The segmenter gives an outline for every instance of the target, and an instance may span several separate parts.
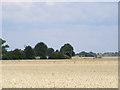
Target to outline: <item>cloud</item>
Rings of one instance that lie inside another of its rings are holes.
[[[24,30],[24,27],[19,29],[20,28],[15,28],[15,26],[13,31],[9,31],[5,30],[8,28],[4,28],[3,35],[6,39],[10,45],[13,50],[16,46],[23,49],[24,47],[24,45],[30,45],[34,47],[38,42],[45,42],[48,46],[49,47],[53,47],[55,49],[59,49],[63,44],[67,43],[71,43],[74,47],[76,52],[83,51],[81,50],[91,51],[100,52],[109,51],[107,50],[112,51],[117,50],[117,43],[118,39],[117,32],[117,26],[91,26],[86,25],[86,26],[73,25],[70,27],[65,28],[65,29],[61,27],[57,28],[53,28],[40,30],[39,28],[34,29],[32,28],[28,30]],[[7,34],[8,32],[9,34],[9,35]],[[9,29],[11,29],[10,27]]]
[[[31,2],[33,3],[3,3],[3,35],[6,40],[11,47],[11,49],[18,47],[23,49],[24,45],[28,45],[28,44],[33,46],[38,42],[42,41],[46,43],[49,47],[52,47],[56,49],[59,49],[61,45],[62,45],[68,42],[72,44],[75,48],[75,51],[78,52],[82,50],[93,51],[99,52],[108,51],[108,50],[113,51],[117,50],[117,21],[117,11],[117,3],[83,3],[85,2],[77,3],[66,3],[60,2],[62,3],[44,2],[36,3]]]
[[[8,7],[6,8],[11,8],[11,6],[15,6],[17,8],[23,8],[21,9],[31,8],[33,4],[32,2],[19,2],[15,1],[17,2],[3,2],[2,5]]]
[[[3,2],[119,2],[119,0],[108,0],[110,1],[106,0],[0,0]]]
[[[55,2],[45,2],[46,5],[51,6],[55,5]]]
[[[2,36],[2,13],[0,13],[0,39]],[[2,12],[2,3],[0,3],[0,12]]]
[[[12,21],[19,22],[36,22],[55,22],[56,24],[56,21],[63,22],[67,21],[68,22],[72,22],[76,20],[78,20],[82,22],[94,22],[94,20],[101,22],[105,19],[109,19],[114,20],[112,18],[116,17],[117,13],[116,15],[117,9],[117,5],[112,4],[107,4],[107,2],[104,6],[104,4],[96,3],[77,3],[57,3],[55,4],[51,2],[46,2],[46,4],[49,3],[53,4],[52,7],[47,6],[42,3],[18,3],[20,4],[9,3],[9,5],[3,4],[3,14],[6,19],[12,19]],[[116,9],[113,14],[113,8],[114,10]],[[101,18],[98,18],[99,17]]]

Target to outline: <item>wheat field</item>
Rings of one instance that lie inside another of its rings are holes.
[[[6,60],[2,61],[1,68],[2,72],[0,72],[2,76],[1,81],[2,88],[118,88],[118,61],[117,57],[104,58],[100,59],[94,59],[90,58],[84,59],[85,58],[74,57],[73,59],[67,60]]]

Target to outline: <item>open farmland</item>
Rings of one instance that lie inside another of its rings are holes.
[[[118,62],[116,57],[106,58],[99,59],[85,58],[86,59],[82,58],[74,57],[73,59],[67,60],[6,60],[2,61],[2,87],[5,88],[117,88],[118,82]]]

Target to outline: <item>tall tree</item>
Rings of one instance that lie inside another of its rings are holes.
[[[2,53],[3,53],[7,52],[7,48],[9,48],[9,46],[7,45],[3,45],[7,42],[6,41],[0,38],[0,48],[2,48]]]
[[[42,42],[41,42],[39,43],[36,45],[35,44],[34,52],[35,50],[35,55],[38,56],[40,56],[42,58],[46,58],[47,54],[47,48],[48,50],[47,45]]]
[[[4,44],[6,43],[6,41],[0,38],[0,60],[7,52],[7,48],[9,48],[9,46]]]
[[[60,48],[60,52],[69,56],[70,57],[74,56],[75,52],[74,54],[74,50],[72,46],[72,44],[71,46],[68,42],[67,44],[63,44],[65,45]]]
[[[54,50],[53,48],[48,48],[47,52],[47,56],[51,56],[49,55],[51,54],[55,51]]]
[[[35,55],[34,56],[34,51],[31,46],[26,46],[24,50],[26,60],[27,59],[34,59]]]

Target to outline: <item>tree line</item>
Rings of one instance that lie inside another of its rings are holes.
[[[75,54],[73,46],[68,43],[64,44],[60,49],[61,50],[54,50],[53,48],[49,48],[44,42],[40,42],[35,45],[33,49],[31,46],[27,46],[23,49],[25,50],[22,50],[17,48],[13,50],[9,51],[7,51],[7,48],[9,48],[9,45],[5,44],[6,42],[6,41],[0,38],[0,55],[1,55],[0,59],[7,60],[25,59],[36,59],[34,58],[39,57],[41,59],[69,59],[74,56],[77,55],[81,57],[93,57],[100,58],[106,56],[116,56],[120,55],[120,52],[113,52],[115,53],[109,52],[105,53],[101,53],[87,52],[83,51],[77,54]]]
[[[83,51],[77,54],[78,55],[81,57],[98,57],[98,54],[97,54],[93,52],[87,52]]]
[[[6,41],[2,39],[0,39],[0,46],[2,47],[1,49],[2,53],[1,53],[3,61],[4,60],[9,60],[24,59],[35,59],[35,57],[40,57],[40,59],[69,59],[73,56],[75,55],[74,48],[68,43],[63,45],[60,49],[61,50],[56,50],[56,51],[52,48],[48,48],[48,47],[44,42],[40,42],[36,44],[34,48],[30,47],[32,46],[27,46],[23,49],[25,50],[17,49],[19,48],[10,51],[6,51],[8,50],[6,49],[10,47],[4,43],[6,43]]]
[[[120,55],[120,51],[118,52],[106,52],[102,54],[102,56],[107,57],[116,56]]]

